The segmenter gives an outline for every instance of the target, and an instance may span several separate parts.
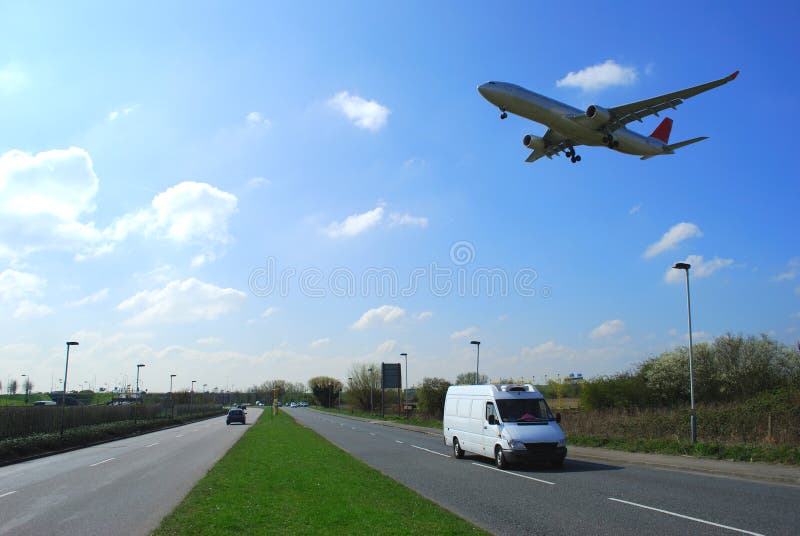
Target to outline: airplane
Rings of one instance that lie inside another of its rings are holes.
[[[709,138],[704,136],[670,144],[669,139],[673,122],[669,117],[664,118],[650,136],[644,136],[626,128],[627,124],[644,118],[670,108],[674,109],[686,99],[715,88],[734,80],[739,74],[738,70],[727,77],[711,82],[660,96],[607,109],[593,104],[583,111],[511,83],[491,81],[478,86],[478,92],[501,111],[500,118],[504,120],[509,112],[549,127],[543,137],[526,134],[523,139],[524,146],[532,150],[525,162],[533,162],[544,156],[550,159],[561,152],[575,164],[582,159],[575,151],[575,146],[606,146],[610,149],[623,153],[640,156],[642,160],[665,154],[674,154],[675,150]]]

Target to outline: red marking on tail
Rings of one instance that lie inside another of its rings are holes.
[[[670,136],[673,120],[666,116],[662,121],[649,137],[655,138],[667,144]]]
[[[736,71],[727,77],[728,79],[728,81],[730,81],[734,80],[738,76],[740,71],[738,70]]]

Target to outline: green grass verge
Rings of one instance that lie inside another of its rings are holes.
[[[568,445],[591,447],[599,447],[630,452],[638,452],[673,455],[684,455],[735,461],[780,463],[800,465],[800,448],[783,445],[752,445],[738,444],[728,445],[716,442],[699,442],[693,445],[689,441],[634,439],[618,437],[603,437],[580,435],[567,435],[567,441]]]
[[[485,534],[481,530],[350,456],[309,429],[300,426],[282,411],[273,418],[266,409],[262,416],[194,488],[176,510],[166,518],[154,535],[190,534],[395,534]]]

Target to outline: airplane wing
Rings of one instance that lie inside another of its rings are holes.
[[[549,128],[543,137],[545,144],[545,149],[542,151],[532,151],[525,161],[526,162],[531,163],[545,156],[550,159],[571,146],[577,146],[580,144],[573,144],[561,134]]]
[[[612,118],[607,127],[611,132],[635,120],[640,121],[645,117],[652,115],[657,115],[660,111],[670,108],[675,108],[689,98],[725,84],[735,79],[739,75],[739,70],[726,77],[715,81],[660,96],[616,107],[609,108]]]

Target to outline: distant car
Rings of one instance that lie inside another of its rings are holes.
[[[290,408],[295,408],[297,407],[297,403],[295,402],[291,402],[290,404]]]
[[[229,410],[226,419],[226,424],[229,425],[233,422],[239,422],[242,424],[246,424],[246,420],[245,413],[242,409],[233,409]]]
[[[54,401],[50,400],[40,400],[38,401],[33,402],[34,407],[35,406],[54,406],[58,404]]]
[[[247,409],[247,405],[245,404],[240,404],[236,407],[238,407],[238,409],[246,410]]]

